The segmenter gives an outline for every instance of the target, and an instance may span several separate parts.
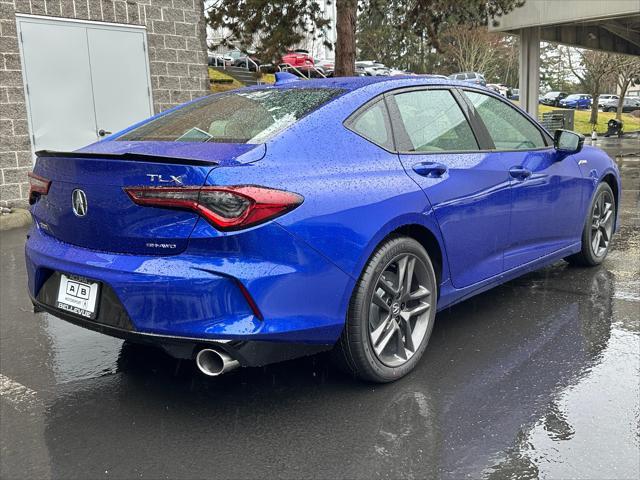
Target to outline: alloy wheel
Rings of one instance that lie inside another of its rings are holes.
[[[614,215],[614,201],[609,191],[602,191],[596,200],[592,211],[591,224],[591,246],[594,256],[601,257],[607,252],[613,231]]]
[[[426,266],[416,255],[404,253],[394,258],[385,268],[378,278],[371,300],[369,312],[369,339],[376,356],[384,364],[390,367],[397,367],[407,362],[415,353],[420,346],[428,330],[431,315],[430,310],[435,307],[432,300],[434,288]]]

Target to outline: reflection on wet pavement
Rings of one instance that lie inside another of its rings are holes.
[[[2,388],[0,434],[0,477],[7,478],[29,477],[98,478],[222,477],[237,478],[505,478],[638,478],[640,474],[640,160],[627,157],[620,161],[625,191],[621,209],[623,226],[615,239],[615,246],[602,268],[575,269],[561,262],[492,290],[439,314],[429,348],[415,372],[392,385],[360,384],[332,369],[323,355],[256,369],[242,369],[214,380],[200,375],[191,363],[174,360],[153,349],[136,346],[75,327],[44,314],[32,315],[26,294],[22,250],[24,231],[2,232],[2,290],[0,298],[0,377],[35,391],[37,402],[20,403]]]

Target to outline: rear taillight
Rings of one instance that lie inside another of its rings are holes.
[[[219,230],[235,230],[249,227],[275,218],[295,208],[302,203],[303,197],[295,193],[258,186],[206,186],[202,187],[130,187],[124,189],[135,204],[146,206],[186,209],[197,212]]]
[[[51,184],[51,181],[33,173],[34,172],[29,172],[28,177],[30,186],[29,197],[29,203],[34,204],[38,196],[43,195],[47,195]]]

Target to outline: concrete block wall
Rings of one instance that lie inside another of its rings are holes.
[[[147,30],[150,69],[155,113],[205,94],[209,91],[205,25],[202,0],[0,0],[0,205],[25,206],[28,193],[27,174],[30,170],[33,162],[27,122],[27,115],[16,26],[15,14],[20,13],[126,24],[145,25]]]

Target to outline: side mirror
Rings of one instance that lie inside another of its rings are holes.
[[[574,154],[581,151],[585,138],[583,135],[572,131],[559,129],[555,131],[554,138],[554,148],[559,152],[569,154]]]

